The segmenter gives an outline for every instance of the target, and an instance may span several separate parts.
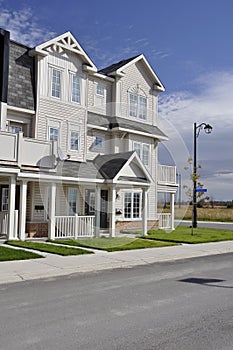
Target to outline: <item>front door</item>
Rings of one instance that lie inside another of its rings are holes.
[[[108,216],[108,190],[101,190],[101,204],[100,221],[100,228],[102,229],[106,229],[108,226],[107,222]]]

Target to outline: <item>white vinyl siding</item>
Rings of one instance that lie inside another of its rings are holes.
[[[51,86],[51,95],[52,97],[61,98],[61,71],[57,69],[53,68],[52,69]]]

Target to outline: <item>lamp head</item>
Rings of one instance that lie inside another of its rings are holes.
[[[210,134],[212,131],[213,127],[211,125],[207,124],[204,126],[204,129],[206,134]]]

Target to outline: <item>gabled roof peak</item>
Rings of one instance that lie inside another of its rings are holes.
[[[99,73],[109,76],[113,76],[123,77],[125,74],[124,70],[130,66],[131,65],[136,63],[140,61],[142,61],[146,68],[148,72],[151,76],[154,82],[154,86],[156,90],[160,91],[164,91],[165,89],[163,85],[157,76],[152,68],[143,54],[142,54],[126,59],[122,60],[119,62],[111,65],[107,67],[100,70]]]
[[[29,52],[32,56],[38,54],[43,56],[47,56],[50,52],[56,52],[61,53],[65,51],[72,52],[78,55],[82,56],[85,65],[90,67],[93,71],[97,72],[97,68],[77,41],[70,31],[68,31],[56,37],[37,46]]]

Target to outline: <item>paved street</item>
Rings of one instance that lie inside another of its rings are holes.
[[[218,222],[202,221],[198,221],[198,227],[208,228],[212,228],[228,230],[233,230],[233,222]],[[176,227],[179,223],[179,226],[190,226],[192,222],[187,220],[181,220],[183,221],[175,220],[175,223]]]
[[[137,267],[71,275],[69,276],[7,284],[1,284],[0,289],[0,328],[1,350],[37,350],[41,349],[92,350],[128,349],[141,350],[223,350],[232,349],[233,339],[233,254],[227,254],[145,265]]]

